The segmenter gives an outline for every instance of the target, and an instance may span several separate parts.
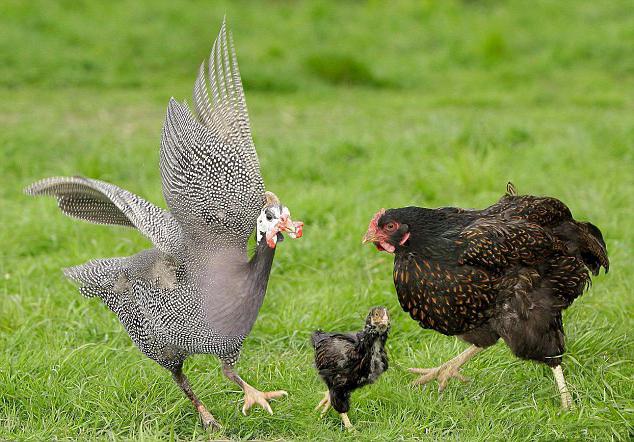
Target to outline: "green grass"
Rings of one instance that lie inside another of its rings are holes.
[[[134,231],[90,225],[62,217],[51,200],[27,199],[20,189],[43,176],[80,174],[110,181],[163,205],[157,164],[161,125],[169,96],[188,99],[197,66],[207,53],[225,12],[232,26],[245,85],[254,135],[266,183],[306,223],[305,237],[280,245],[263,309],[245,345],[238,372],[260,389],[287,389],[290,397],[273,403],[273,417],[258,409],[245,418],[239,413],[242,395],[220,373],[218,362],[211,356],[192,357],[184,367],[198,395],[225,427],[220,437],[235,439],[356,440],[630,440],[634,434],[634,303],[633,299],[634,225],[634,12],[629,1],[533,2],[483,0],[436,2],[338,2],[333,4],[273,1],[210,4],[202,1],[174,5],[170,2],[3,2],[0,6],[0,119],[2,227],[0,237],[0,439],[206,439],[194,411],[167,372],[138,352],[113,314],[98,301],[85,299],[61,275],[60,268],[98,257],[130,255],[149,245]],[[421,329],[399,309],[391,279],[391,257],[359,244],[371,215],[379,208],[405,205],[482,207],[496,201],[511,179],[521,192],[557,196],[568,204],[577,218],[590,220],[604,231],[612,262],[610,274],[596,278],[593,288],[565,312],[568,351],[563,366],[577,404],[575,412],[562,413],[550,369],[517,359],[501,344],[472,360],[463,371],[474,380],[467,385],[451,384],[441,396],[433,386],[412,389],[406,367],[435,365],[466,348],[459,340]],[[313,410],[324,390],[314,371],[308,337],[312,329],[358,330],[370,306],[388,305],[394,320],[388,347],[392,368],[375,384],[354,394],[350,416],[359,432],[351,437],[343,432],[334,412],[321,420]]]

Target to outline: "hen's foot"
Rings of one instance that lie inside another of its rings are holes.
[[[453,377],[458,379],[463,382],[468,382],[468,379],[459,373],[460,367],[478,353],[485,349],[483,348],[472,345],[457,356],[438,367],[426,369],[416,368],[410,368],[409,371],[413,373],[422,375],[412,383],[415,385],[420,385],[425,384],[434,379],[437,379],[439,383],[439,392],[442,392],[445,388],[449,379]]]
[[[325,391],[324,397],[318,404],[315,408],[315,410],[321,410],[320,412],[322,416],[326,414],[329,409],[331,404],[329,391]]]
[[[572,397],[567,387],[561,366],[551,367],[560,393],[562,408],[566,411],[574,410],[575,406]]]
[[[432,368],[410,368],[409,372],[421,375],[419,378],[413,381],[412,385],[423,385],[435,379],[438,381],[439,386],[437,391],[442,392],[446,387],[450,378],[455,378],[463,382],[469,382],[468,378],[464,377],[459,371],[460,368],[448,362],[438,367]]]
[[[271,414],[274,414],[268,402],[269,400],[288,395],[286,391],[281,390],[277,391],[265,392],[260,391],[253,387],[245,383],[244,387],[244,404],[241,412],[246,415],[248,410],[254,405],[259,405]]]

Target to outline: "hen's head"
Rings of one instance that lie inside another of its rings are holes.
[[[370,222],[368,229],[363,239],[363,243],[369,242],[373,242],[379,251],[385,251],[389,253],[394,253],[397,247],[404,245],[408,240],[410,236],[409,226],[397,217],[397,213],[393,210],[388,210],[382,209],[376,213]]]
[[[284,238],[281,232],[287,232],[291,238],[300,238],[303,233],[303,222],[299,221],[293,222],[290,216],[290,212],[288,208],[281,204],[277,196],[271,192],[265,192],[266,202],[257,220],[257,243],[259,244],[262,239],[265,239],[267,244],[271,248],[275,248],[278,241],[282,242]]]
[[[387,309],[384,307],[373,307],[370,311],[366,319],[366,328],[370,331],[378,332],[379,334],[383,334],[388,332],[390,327],[390,321]]]

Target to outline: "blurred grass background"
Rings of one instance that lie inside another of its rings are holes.
[[[265,183],[307,224],[304,238],[280,246],[262,313],[245,345],[239,369],[244,378],[262,389],[285,388],[290,398],[273,403],[274,417],[259,410],[244,418],[239,412],[241,396],[221,375],[217,362],[209,356],[193,357],[185,366],[195,391],[224,425],[223,437],[234,439],[361,440],[632,440],[634,415],[634,302],[632,298],[634,155],[634,11],[631,1],[524,2],[499,0],[326,2],[14,1],[0,3],[0,196],[3,226],[0,230],[0,439],[205,439],[193,410],[166,372],[136,350],[115,317],[100,303],[82,298],[59,270],[95,257],[130,255],[149,244],[134,231],[83,224],[60,216],[52,200],[27,200],[20,189],[41,176],[79,174],[110,181],[163,205],[157,164],[161,125],[169,96],[189,100],[198,65],[207,55],[225,13],[233,32]],[[562,414],[550,369],[516,359],[500,344],[468,364],[464,371],[474,381],[467,385],[452,384],[441,396],[432,387],[410,388],[407,366],[434,366],[465,348],[458,340],[421,329],[401,312],[391,283],[391,257],[359,245],[369,219],[378,208],[407,205],[480,207],[496,201],[511,179],[521,192],[553,195],[567,202],[577,218],[591,220],[605,232],[612,263],[610,275],[597,278],[593,288],[565,313],[568,349],[563,366],[579,408]],[[324,389],[314,373],[307,335],[315,328],[350,330],[360,327],[369,307],[384,304],[392,310],[393,330],[388,346],[393,367],[376,384],[355,394],[350,415],[359,433],[345,435],[334,412],[320,420],[313,410]]]

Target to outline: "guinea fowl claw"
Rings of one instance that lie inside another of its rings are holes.
[[[281,390],[268,392],[263,392],[258,390],[253,387],[246,385],[244,390],[245,394],[244,399],[244,404],[242,408],[242,413],[246,416],[249,409],[256,404],[265,409],[272,416],[273,412],[268,401],[269,400],[289,395],[286,391]]]
[[[216,420],[215,420],[211,414],[207,412],[206,414],[201,412],[200,416],[202,425],[204,430],[213,431],[217,431],[223,428],[222,427]]]

